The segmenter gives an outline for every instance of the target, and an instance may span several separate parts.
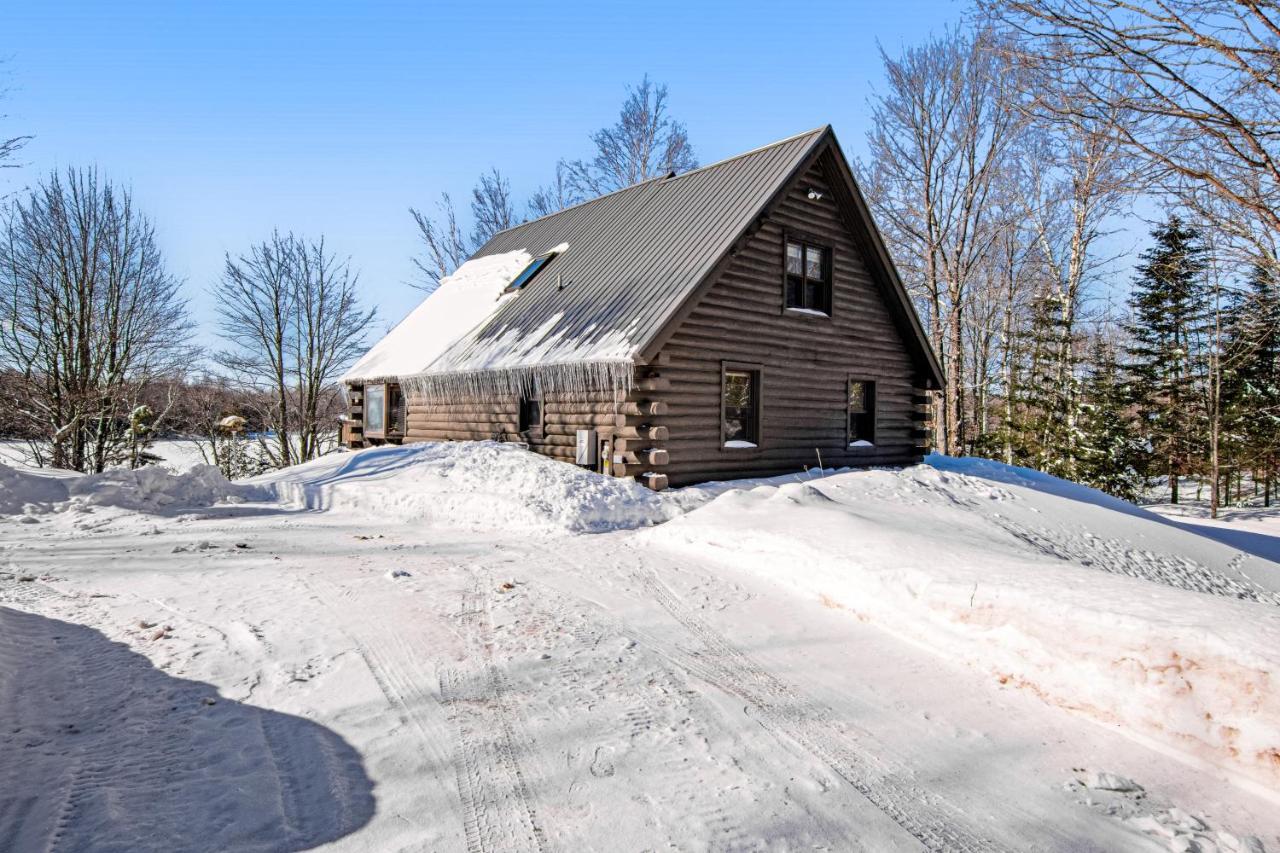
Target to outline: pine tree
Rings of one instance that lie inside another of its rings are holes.
[[[1240,465],[1252,469],[1263,481],[1264,504],[1270,506],[1277,466],[1280,461],[1280,291],[1273,268],[1258,263],[1253,269],[1245,293],[1232,307],[1227,320],[1224,349],[1235,356],[1224,380],[1224,418],[1232,450]]]
[[[1205,252],[1197,232],[1175,216],[1152,232],[1156,245],[1144,253],[1130,300],[1132,319],[1126,329],[1131,339],[1127,367],[1135,404],[1151,456],[1151,469],[1167,476],[1171,502],[1178,503],[1178,479],[1195,471],[1195,451],[1204,444],[1196,438],[1204,431],[1204,420],[1195,387],[1196,373],[1193,366],[1204,330],[1205,299],[1202,275],[1206,267]]]
[[[1076,349],[1078,341],[1064,321],[1064,306],[1056,294],[1049,293],[1036,299],[1032,307],[1031,327],[1028,335],[1030,355],[1029,375],[1022,392],[1021,445],[1031,458],[1027,461],[1038,470],[1067,479],[1076,479],[1076,448],[1078,436],[1079,400]]]
[[[1135,429],[1129,391],[1123,380],[1120,368],[1112,348],[1098,340],[1091,353],[1091,366],[1083,383],[1076,462],[1078,481],[1127,501],[1137,502],[1145,485],[1144,469],[1147,454],[1142,440]]]

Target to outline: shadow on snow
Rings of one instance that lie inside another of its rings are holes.
[[[309,720],[221,698],[211,685],[177,678],[160,671],[145,657],[87,627],[0,606],[0,847],[6,850],[149,851],[297,851],[340,839],[366,825],[374,814],[373,786],[355,749],[335,733]]]

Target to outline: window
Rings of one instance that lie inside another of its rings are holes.
[[[760,436],[759,424],[760,416],[759,370],[736,369],[725,366],[722,378],[722,447],[733,449],[749,449],[758,447]]]
[[[367,438],[384,438],[386,433],[386,386],[382,384],[364,386],[364,406],[363,435]]]
[[[363,435],[367,438],[384,438],[403,435],[404,430],[404,401],[400,386],[392,383],[384,384],[369,384],[364,387],[364,402]]]
[[[523,397],[519,400],[518,415],[518,432],[523,433],[534,429],[542,430],[541,401],[535,397]]]
[[[875,382],[851,378],[848,384],[847,414],[848,420],[848,442],[850,447],[873,446],[875,439]]]
[[[798,310],[831,315],[831,252],[828,248],[797,240],[786,241],[785,274],[785,308],[792,310]]]
[[[512,291],[521,289],[555,256],[555,253],[550,253],[534,259],[521,271],[508,287],[507,290]]]

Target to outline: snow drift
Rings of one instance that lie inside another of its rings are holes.
[[[114,469],[98,474],[83,475],[59,470],[19,468],[0,464],[0,514],[33,516],[80,507],[95,506],[114,507],[145,512],[153,512],[173,508],[209,506],[228,499],[250,500],[268,497],[270,493],[259,488],[230,483],[215,466],[199,465],[179,474],[154,465],[138,469]]]
[[[1280,786],[1280,693],[1274,679],[1280,668],[1280,567],[1164,523],[1152,515],[1079,486],[993,463],[931,457],[932,464],[896,471],[862,471],[724,493],[702,508],[644,534],[652,543],[765,575],[918,643],[987,671],[999,681],[1236,772],[1271,789]]]
[[[327,457],[250,481],[273,489],[281,499],[309,509],[344,510],[386,520],[479,528],[501,527],[551,531],[594,532],[639,527],[658,523],[676,515],[678,503],[629,480],[605,477],[525,450],[517,445],[488,442],[426,443],[381,447]]]

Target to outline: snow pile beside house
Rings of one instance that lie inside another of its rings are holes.
[[[215,466],[199,465],[179,474],[157,466],[149,466],[139,469],[113,469],[99,474],[81,475],[72,472],[21,468],[0,464],[0,514],[33,516],[80,507],[95,506],[113,507],[148,512],[174,508],[209,506],[228,499],[247,500],[264,498],[270,494],[260,488],[230,483]]]
[[[1001,682],[1217,764],[1273,789],[1280,783],[1280,566],[1174,527],[1148,514],[1078,486],[991,463],[931,457],[933,463],[899,471],[864,471],[724,493],[700,509],[643,534],[651,543],[770,577],[911,640],[987,671]]]
[[[663,521],[678,513],[677,503],[630,480],[605,477],[527,451],[517,445],[492,442],[450,442],[378,447],[324,458],[250,481],[272,487],[282,499],[309,509],[344,510],[384,521],[402,521],[477,528],[510,528],[592,532],[640,527]]]
[[[441,279],[438,286],[425,300],[353,365],[342,377],[342,381],[393,379],[421,373],[454,343],[492,315],[505,299],[515,296],[503,292],[532,259],[527,251],[518,250],[468,260],[451,275]]]

